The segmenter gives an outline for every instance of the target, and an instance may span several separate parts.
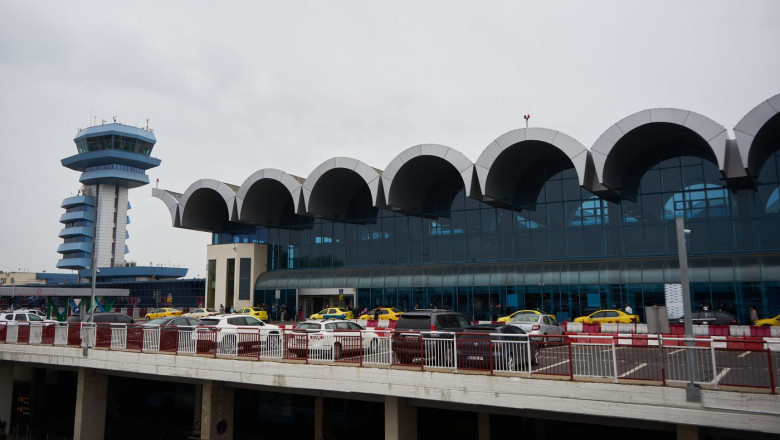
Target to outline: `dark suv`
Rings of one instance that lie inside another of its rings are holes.
[[[392,349],[400,364],[424,363],[428,365],[441,366],[451,366],[454,362],[454,344],[446,341],[454,341],[454,334],[462,331],[472,324],[468,318],[460,313],[444,309],[423,309],[403,313],[398,320],[392,338]]]

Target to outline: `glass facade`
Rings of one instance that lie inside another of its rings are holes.
[[[442,274],[427,273],[424,279],[382,274],[393,279],[392,286],[360,287],[360,282],[337,287],[358,287],[357,303],[362,307],[381,304],[408,308],[432,304],[459,309],[478,319],[488,319],[497,304],[518,308],[536,308],[559,314],[560,321],[601,308],[619,308],[628,303],[641,314],[644,306],[664,302],[664,283],[678,282],[675,217],[683,216],[691,233],[688,238],[695,306],[708,304],[734,312],[747,323],[747,307],[753,304],[765,317],[780,313],[777,282],[780,278],[780,153],[776,150],[766,161],[752,187],[728,187],[712,155],[683,143],[669,143],[647,150],[626,169],[622,187],[604,197],[582,188],[572,163],[550,160],[518,180],[510,206],[498,207],[467,197],[460,175],[454,169],[427,189],[422,215],[414,216],[370,207],[355,200],[349,210],[353,217],[340,222],[290,215],[284,228],[255,227],[213,234],[213,244],[243,242],[269,244],[269,272],[286,272],[291,280],[299,270],[320,269],[440,267]],[[520,283],[491,273],[495,265],[529,265],[544,262],[548,272],[525,274]],[[271,286],[258,282],[255,303],[263,302]],[[361,277],[372,276],[370,271],[361,270]]]

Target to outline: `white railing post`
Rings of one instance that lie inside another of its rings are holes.
[[[612,358],[614,377],[614,383],[618,383],[618,372],[616,356],[616,350],[615,339],[614,336],[611,340],[612,350]]]
[[[712,364],[712,368],[714,380],[714,387],[717,391],[719,389],[718,385],[719,381],[719,376],[717,373],[717,368],[715,350],[714,344],[712,342],[712,338],[710,341],[710,348]]]

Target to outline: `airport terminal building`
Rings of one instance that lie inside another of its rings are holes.
[[[710,306],[734,312],[746,324],[748,306],[755,306],[763,318],[780,313],[780,94],[755,106],[731,129],[692,111],[669,108],[650,109],[631,114],[607,128],[590,148],[554,129],[529,128],[510,131],[491,141],[474,162],[452,147],[432,144],[416,145],[401,152],[380,170],[356,158],[334,157],[301,178],[276,169],[259,169],[239,185],[207,179],[197,180],[182,193],[154,188],[153,195],[167,204],[174,227],[212,232],[205,293],[208,306],[284,303],[289,311],[303,304],[306,315],[326,304],[350,304],[358,308],[389,305],[405,309],[432,305],[456,309],[479,321],[495,317],[497,306],[545,310],[556,314],[561,321],[596,310],[630,305],[644,319],[644,307],[663,303],[680,284],[675,218],[684,217],[687,230],[691,289],[694,307]]]

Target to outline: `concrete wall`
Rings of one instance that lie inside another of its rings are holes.
[[[234,276],[234,299],[233,304],[235,308],[250,306],[254,304],[254,287],[258,276],[266,271],[267,265],[267,245],[251,243],[233,243],[235,244],[211,245],[207,246],[207,261],[216,259],[215,300],[215,308],[219,308],[219,304],[228,305],[226,284],[228,279],[226,270],[228,259],[235,259]],[[241,258],[248,258],[252,260],[250,280],[250,300],[239,300],[239,285],[240,279],[239,275]]]
[[[472,411],[489,412],[496,408],[521,414],[527,411],[543,411],[555,414],[620,418],[638,423],[662,421],[668,423],[771,433],[776,433],[780,422],[780,395],[728,391],[701,390],[701,402],[687,402],[685,388],[558,380],[532,379],[496,375],[468,374],[413,370],[401,368],[375,368],[265,361],[243,361],[208,357],[95,350],[91,350],[87,359],[78,348],[4,344],[0,353],[0,361],[43,364],[64,367],[80,367],[107,370],[165,380],[169,378],[200,383],[215,381],[239,387],[255,386],[309,393],[325,392],[348,393],[348,398],[359,400],[372,400],[378,395],[388,395],[454,408],[470,407]],[[363,396],[359,390],[371,390],[371,394]]]

